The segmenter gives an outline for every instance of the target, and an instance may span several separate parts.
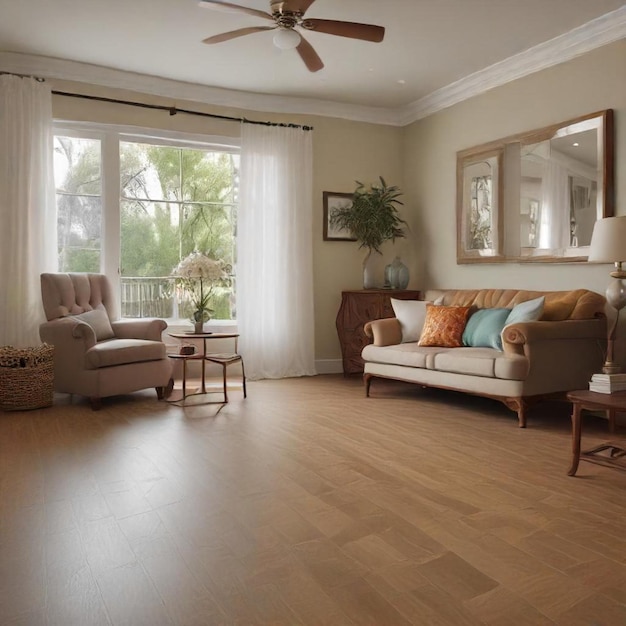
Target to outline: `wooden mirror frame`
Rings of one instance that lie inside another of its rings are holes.
[[[561,253],[557,254],[555,249],[546,249],[546,254],[523,255],[520,240],[521,168],[521,146],[551,140],[559,131],[586,121],[598,119],[598,137],[601,147],[599,154],[603,161],[598,166],[598,198],[596,219],[614,216],[614,141],[613,110],[607,109],[527,132],[514,135],[479,146],[457,152],[457,264],[517,262],[521,263],[544,262],[586,262],[588,255],[588,246],[568,247]],[[496,156],[499,160],[497,193],[494,202],[493,213],[494,239],[492,248],[479,250],[472,248],[468,227],[470,206],[467,195],[468,171],[478,160]]]

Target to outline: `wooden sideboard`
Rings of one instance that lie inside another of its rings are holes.
[[[375,289],[343,291],[341,305],[336,318],[336,325],[342,352],[344,375],[362,373],[364,369],[364,363],[361,357],[362,348],[370,342],[364,331],[364,324],[375,319],[389,318],[394,316],[390,298],[409,300],[420,299],[422,292],[411,290]]]

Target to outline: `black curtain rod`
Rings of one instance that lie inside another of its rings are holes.
[[[102,102],[112,103],[149,109],[167,111],[171,117],[179,113],[229,121],[234,121],[242,123],[276,127],[282,127],[300,129],[307,131],[313,131],[313,126],[300,125],[289,123],[279,123],[250,120],[246,118],[221,115],[162,105],[157,105],[126,100],[68,92],[52,90],[52,94],[65,97],[70,97]],[[23,78],[32,78],[40,82],[45,82],[45,79],[36,76],[0,71],[0,74],[14,75]]]

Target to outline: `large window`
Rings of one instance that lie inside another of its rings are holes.
[[[55,136],[55,173],[59,234],[59,266],[61,271],[92,272],[102,271],[116,277],[122,317],[144,317],[187,318],[191,312],[183,292],[177,290],[171,272],[180,260],[196,249],[234,266],[239,156],[235,148],[164,137],[133,136],[108,130],[98,133],[75,130],[64,132],[59,130]],[[218,290],[211,304],[214,319],[233,319],[235,315],[234,282],[233,287]]]

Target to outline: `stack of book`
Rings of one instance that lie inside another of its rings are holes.
[[[608,394],[621,391],[626,391],[626,373],[622,373],[618,374],[594,374],[589,384],[590,391]]]

